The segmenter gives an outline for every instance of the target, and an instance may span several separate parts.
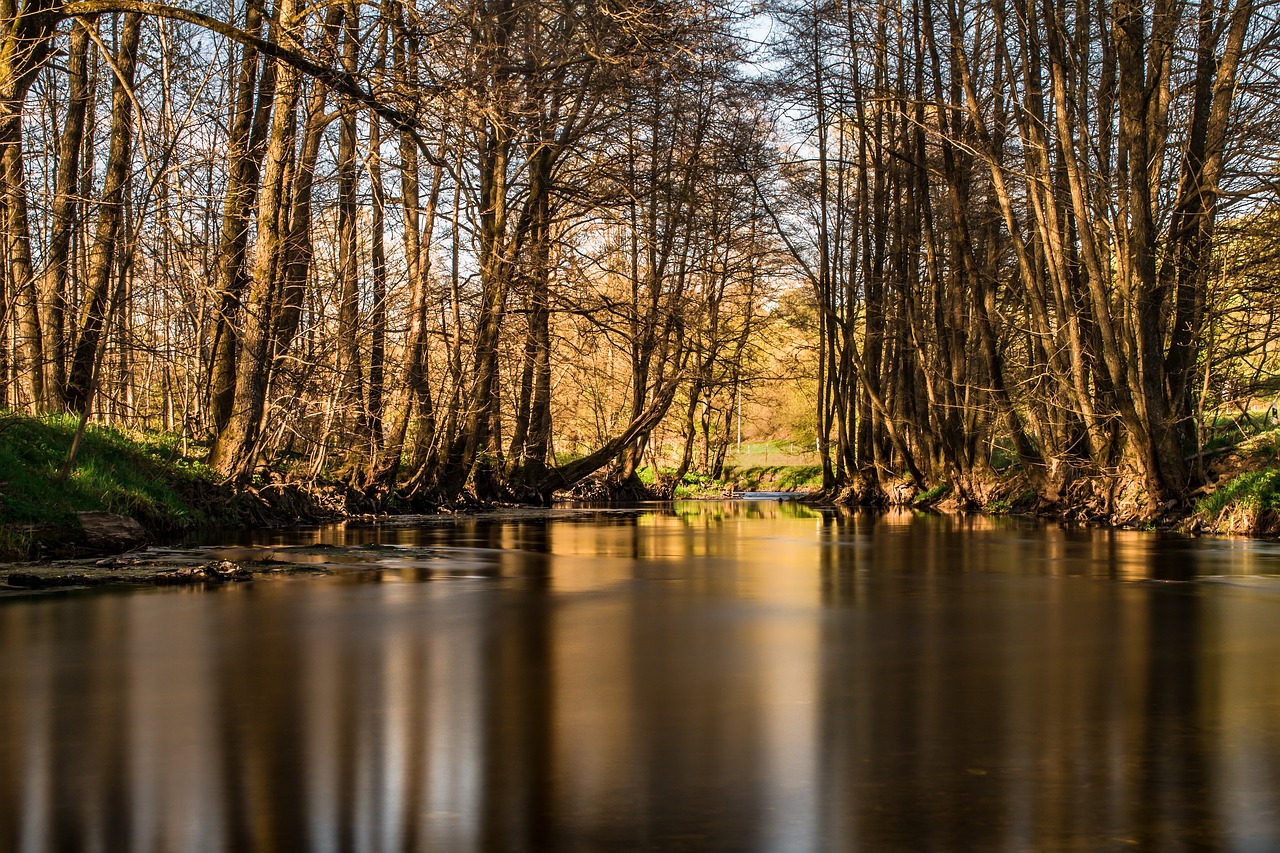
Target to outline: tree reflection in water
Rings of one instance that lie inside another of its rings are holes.
[[[1002,519],[848,515],[759,502],[680,505],[624,514],[465,519],[448,526],[301,533],[272,547],[381,542],[402,547],[333,553],[335,563],[361,559],[363,571],[224,589],[5,598],[0,609],[0,850],[269,850],[819,849],[1264,848],[1280,846],[1280,676],[1272,663],[1280,641],[1280,578],[1258,575],[1271,546],[1162,538],[1153,534],[1044,528]]]

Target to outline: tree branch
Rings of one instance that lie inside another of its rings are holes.
[[[176,6],[144,0],[78,0],[61,6],[61,14],[68,18],[94,18],[105,13],[131,12],[186,22],[209,30],[289,65],[323,83],[332,90],[356,100],[398,129],[409,134],[424,158],[433,166],[447,166],[430,149],[418,133],[418,121],[402,111],[379,100],[377,96],[365,90],[350,74],[318,63],[303,52],[248,32],[210,15]]]

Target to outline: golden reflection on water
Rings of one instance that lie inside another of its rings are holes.
[[[841,515],[770,503],[693,503],[631,515],[468,519],[428,529],[319,530],[272,544],[278,548],[381,541],[403,548],[359,557],[385,570],[219,589],[7,599],[0,609],[0,850],[703,850],[1273,848],[1280,845],[1280,618],[1280,583],[1271,546],[1175,540],[1144,533],[1037,528],[1008,519]]]

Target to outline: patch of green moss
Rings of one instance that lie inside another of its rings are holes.
[[[933,486],[915,498],[912,502],[917,505],[925,505],[933,503],[945,495],[950,489],[950,484],[944,481]]]

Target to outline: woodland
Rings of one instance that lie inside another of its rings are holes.
[[[979,504],[1009,481],[1053,501],[1083,493],[1127,494],[1149,515],[1192,494],[1205,480],[1206,445],[1223,419],[1276,397],[1280,299],[1277,203],[1280,106],[1277,6],[1254,0],[787,0],[740,7],[693,0],[238,0],[173,4],[128,0],[0,2],[0,408],[176,435],[224,483],[248,483],[272,470],[299,481],[332,475],[358,490],[444,501],[459,497],[540,502],[594,474],[625,490],[648,465],[660,484],[722,467],[735,425],[779,406],[820,461],[827,493],[869,505],[942,486]]]

